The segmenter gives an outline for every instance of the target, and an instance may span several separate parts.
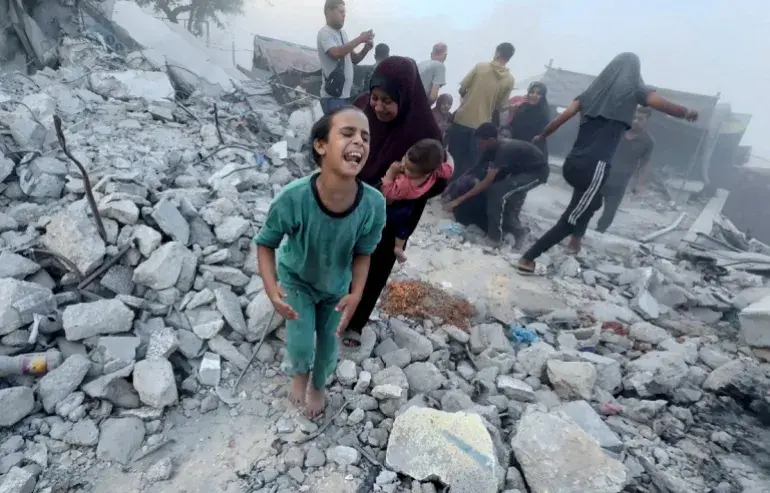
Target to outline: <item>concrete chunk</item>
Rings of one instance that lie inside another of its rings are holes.
[[[747,344],[752,347],[763,348],[770,348],[770,297],[765,298],[750,305],[742,310],[739,315],[740,326],[743,337]]]
[[[119,300],[111,299],[66,306],[62,318],[66,339],[70,341],[76,341],[97,335],[123,333],[131,330],[135,313]]]
[[[35,399],[33,390],[28,387],[12,387],[0,390],[0,427],[7,427],[12,426],[31,413],[34,408]]]
[[[156,249],[147,260],[137,266],[134,272],[133,281],[137,284],[159,291],[173,287],[182,279],[183,273],[191,268],[194,272],[197,261],[195,255],[179,242],[169,242]]]
[[[386,463],[389,468],[419,481],[426,481],[437,478],[443,483],[449,486],[453,493],[496,493],[498,489],[497,471],[499,467],[492,439],[480,416],[466,412],[448,413],[427,408],[412,407],[396,417],[387,447]]]
[[[220,355],[209,352],[205,353],[201,362],[198,374],[198,378],[201,384],[206,386],[215,387],[219,384],[221,376],[221,359]]]
[[[622,463],[607,456],[597,441],[576,424],[564,413],[547,413],[530,406],[518,423],[517,432],[511,443],[513,451],[532,493],[581,493],[585,492],[598,493],[620,493],[625,486],[628,478],[628,471]]]
[[[33,321],[33,313],[47,314],[53,312],[57,307],[57,302],[51,290],[41,285],[9,278],[1,278],[0,283],[0,336],[8,334]]]
[[[138,393],[141,401],[145,404],[155,408],[161,408],[175,404],[178,398],[178,394],[172,366],[168,360],[157,358],[158,359],[143,360],[135,364],[133,380],[134,387]]]
[[[38,393],[40,396],[45,410],[50,414],[54,413],[56,404],[63,400],[72,392],[79,387],[91,367],[91,361],[84,356],[76,354],[69,357],[63,362],[61,366],[46,374],[40,381],[38,385]]]
[[[128,417],[124,418],[111,418],[104,421],[101,426],[101,433],[96,453],[98,459],[106,461],[116,461],[124,464],[128,464],[134,455],[140,448],[145,436],[145,428],[143,423],[139,418],[133,417]]]
[[[148,101],[161,101],[175,93],[168,76],[163,72],[153,72],[137,70],[128,70],[121,72],[94,71],[88,77],[89,89],[95,93],[107,98],[126,100],[143,98]]]
[[[580,400],[567,403],[559,408],[564,412],[587,433],[593,437],[598,441],[602,448],[618,453],[623,450],[623,445],[619,437],[615,434],[590,405],[588,402]]]
[[[4,477],[2,482],[0,485],[0,493],[33,493],[36,485],[36,481],[32,473],[25,469],[18,467],[13,467]]]
[[[184,245],[189,244],[190,232],[190,228],[188,222],[181,214],[176,206],[167,199],[163,199],[157,203],[152,213],[152,217],[156,222],[161,230],[174,240]]]
[[[67,210],[54,216],[46,228],[46,233],[41,239],[46,248],[68,259],[76,265],[81,274],[87,274],[102,264],[106,250],[105,244],[100,236],[92,219],[88,216],[84,208],[79,210]]]

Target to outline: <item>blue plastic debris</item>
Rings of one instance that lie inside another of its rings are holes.
[[[455,235],[463,235],[463,230],[462,226],[458,223],[454,223],[441,227],[440,230],[445,233]]]
[[[534,331],[520,324],[511,324],[508,330],[507,337],[513,342],[517,344],[531,344],[536,342],[540,339]]]
[[[260,171],[265,171],[269,166],[266,159],[264,155],[260,153],[254,153],[253,156],[255,163]]]

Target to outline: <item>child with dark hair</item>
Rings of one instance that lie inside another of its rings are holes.
[[[402,160],[392,163],[382,180],[380,188],[388,203],[387,214],[388,221],[397,225],[394,252],[398,261],[402,263],[406,261],[404,246],[409,233],[407,221],[412,211],[412,205],[409,201],[420,198],[431,189],[438,179],[447,179],[452,176],[454,169],[454,163],[448,155],[440,141],[433,139],[422,139],[410,147]],[[398,206],[392,204],[396,201],[405,201],[398,204]]]
[[[267,294],[277,312],[287,320],[287,351],[293,374],[289,397],[293,405],[306,406],[308,416],[315,418],[323,414],[325,403],[325,383],[336,367],[339,336],[346,327],[361,298],[370,265],[370,257],[380,240],[386,217],[385,201],[378,190],[356,179],[370,153],[368,119],[361,110],[350,106],[333,110],[316,122],[311,131],[312,154],[321,171],[291,182],[274,198],[264,224],[255,238],[258,249],[258,267]],[[279,259],[276,264],[276,250],[280,247]]]

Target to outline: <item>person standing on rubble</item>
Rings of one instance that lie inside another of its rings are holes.
[[[494,244],[500,245],[506,232],[513,233],[515,240],[514,249],[520,249],[529,230],[521,224],[520,213],[528,192],[539,185],[546,183],[550,170],[546,156],[533,144],[527,141],[499,138],[497,128],[492,122],[487,122],[475,129],[481,156],[477,165],[463,180],[459,180],[449,189],[453,199],[445,205],[445,209],[453,212],[456,222],[467,225],[473,224],[485,231]]]
[[[611,61],[584,92],[575,98],[568,108],[551,121],[533,142],[546,138],[577,114],[581,113],[580,129],[571,151],[565,160],[562,170],[565,180],[574,188],[570,202],[558,222],[539,239],[522,256],[517,266],[518,273],[533,274],[536,266],[535,259],[571,234],[567,250],[571,254],[576,254],[581,250],[582,235],[595,211],[601,207],[602,201],[601,191],[610,170],[610,162],[623,136],[631,127],[637,105],[648,106],[675,117],[685,119],[691,122],[697,120],[698,113],[670,102],[645,85],[642,78],[639,57],[632,53],[622,53]]]
[[[258,266],[265,290],[277,313],[286,319],[288,357],[292,366],[293,377],[290,387],[289,399],[295,406],[306,406],[308,417],[318,418],[324,411],[326,379],[334,372],[339,354],[339,337],[361,301],[369,269],[371,256],[380,241],[386,217],[385,200],[379,191],[357,179],[368,158],[370,146],[369,124],[363,112],[357,107],[336,108],[313,125],[310,141],[313,159],[320,168],[319,172],[291,182],[273,200],[264,223],[254,240],[258,247]],[[279,261],[276,266],[276,250],[280,247]]]
[[[362,181],[378,188],[392,163],[401,159],[414,144],[423,139],[441,140],[441,133],[432,114],[414,59],[392,55],[382,62],[373,73],[370,93],[359,96],[354,105],[363,109],[368,119],[371,132],[371,149],[370,156],[359,176]],[[396,262],[395,250],[398,225],[391,221],[387,221],[377,248],[372,255],[371,266],[360,303],[348,326],[348,330],[343,336],[344,345],[350,347],[360,346],[360,336]],[[441,194],[447,185],[447,179],[437,179],[423,195],[412,202],[410,214],[401,225],[406,246],[420,219],[428,200]],[[390,207],[398,207],[397,200]]]
[[[609,176],[602,190],[603,202],[603,211],[597,226],[597,231],[604,233],[612,223],[630,182],[634,181],[635,191],[640,186],[655,145],[654,138],[644,129],[651,114],[650,107],[638,107],[631,128],[624,134],[613,157],[613,161]]]
[[[373,47],[374,34],[372,30],[364,32],[351,41],[343,29],[346,15],[346,8],[344,0],[326,0],[324,10],[327,24],[319,30],[317,38],[317,48],[322,71],[321,104],[324,114],[328,114],[334,109],[349,105],[354,76],[354,70],[353,65],[360,63]],[[354,52],[359,45],[364,45],[360,51]]]
[[[374,57],[375,61],[374,68],[376,68],[382,61],[390,56],[390,49],[388,45],[384,43],[378,43],[375,48]]]
[[[474,132],[483,123],[490,121],[499,125],[499,112],[506,106],[516,81],[506,66],[516,51],[511,43],[504,42],[497,46],[492,62],[480,62],[467,74],[460,84],[459,93],[462,99],[459,107],[454,116],[453,123],[448,133],[448,147],[455,160],[455,176],[459,177],[472,167],[476,152],[476,139]]]
[[[429,100],[429,105],[433,105],[437,101],[440,88],[446,84],[446,70],[445,63],[448,53],[448,48],[446,44],[439,42],[434,45],[432,50],[430,59],[419,63],[418,68],[421,80]]]

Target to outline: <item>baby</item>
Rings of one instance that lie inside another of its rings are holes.
[[[412,146],[401,161],[394,162],[389,168],[382,180],[381,191],[386,198],[387,208],[387,222],[395,225],[396,235],[394,254],[400,263],[405,262],[404,245],[410,233],[409,221],[415,201],[428,192],[438,179],[447,179],[452,176],[454,169],[454,164],[451,158],[446,152],[441,142],[434,139],[422,139]]]

